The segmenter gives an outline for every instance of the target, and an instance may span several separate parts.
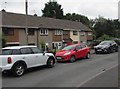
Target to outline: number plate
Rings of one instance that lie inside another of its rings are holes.
[[[99,50],[96,51],[103,51],[99,49]]]
[[[61,57],[56,57],[56,59],[60,60],[61,59],[63,58]]]

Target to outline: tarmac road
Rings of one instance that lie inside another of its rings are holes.
[[[23,76],[19,77],[14,77],[9,74],[5,75],[3,75],[2,80],[3,78],[2,83],[3,87],[71,87],[92,86],[92,87],[100,85],[98,86],[101,87],[117,87],[118,85],[118,75],[117,77],[118,71],[115,66],[119,65],[118,64],[118,53],[112,53],[110,54],[93,54],[91,55],[91,59],[87,59],[79,60],[73,63],[68,63],[70,62],[64,63],[57,63],[54,68],[46,68],[45,66],[29,69]],[[97,81],[100,83],[98,84],[93,84],[94,82],[91,84],[87,83],[90,81],[98,77],[98,75],[102,75],[100,76],[101,81],[106,85],[100,84],[101,83],[97,80],[96,83]],[[105,79],[106,75],[107,77],[107,78],[112,79],[112,82],[114,83],[106,83],[109,81],[102,81],[102,79]],[[109,76],[108,76],[105,74],[103,75],[107,70],[109,70],[112,69],[112,71],[108,73],[112,74],[114,75]],[[114,76],[114,78],[112,77],[110,76]],[[114,74],[113,73],[114,71]]]

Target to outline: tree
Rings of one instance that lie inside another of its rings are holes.
[[[74,21],[81,22],[86,25],[89,26],[89,19],[85,16],[74,13],[70,14],[72,13],[67,13],[64,17],[64,19],[70,20]]]
[[[43,15],[41,16],[45,17],[49,17],[53,18],[62,19],[63,17],[63,9],[62,9],[60,4],[59,4],[55,1],[51,1],[47,3],[46,2],[45,7],[42,11]]]
[[[115,34],[115,30],[113,21],[109,19],[105,19],[105,18],[100,16],[100,17],[95,19],[94,21],[95,23],[94,22],[95,26],[94,24],[94,29],[96,33],[96,38],[98,38],[104,35],[105,34],[111,37],[115,37],[116,35]]]
[[[0,48],[3,47],[7,46],[6,45],[6,41],[3,33],[1,31],[0,33]]]

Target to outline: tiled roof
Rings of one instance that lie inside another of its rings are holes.
[[[57,29],[70,29],[81,30],[86,31],[90,31],[92,30],[80,22],[71,21],[67,20],[57,19],[45,17],[41,17],[37,16],[28,15],[28,27],[38,28],[42,28]],[[18,27],[25,28],[25,18],[26,18],[25,14],[20,14],[12,13],[8,12],[0,11],[0,15],[2,12],[2,26],[5,27]]]

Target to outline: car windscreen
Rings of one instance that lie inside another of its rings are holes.
[[[76,46],[72,45],[70,46],[65,47],[61,50],[71,50],[75,49]]]
[[[102,42],[98,45],[110,45],[110,42]]]
[[[0,55],[11,55],[12,51],[11,49],[2,49],[2,52],[1,50]]]

